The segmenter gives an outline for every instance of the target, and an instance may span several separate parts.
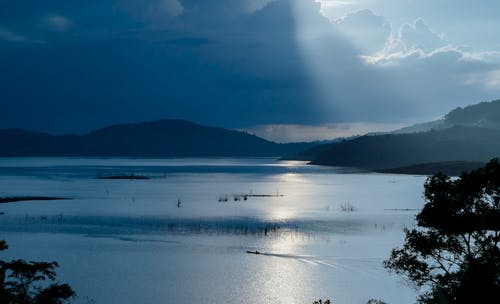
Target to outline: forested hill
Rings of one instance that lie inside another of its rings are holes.
[[[337,144],[333,144],[312,159],[313,164],[337,166],[351,166],[372,169],[394,168],[424,163],[430,163],[456,161],[470,161],[483,162],[500,155],[500,130],[472,127],[454,126],[450,128],[419,133],[401,134],[391,134],[372,136],[364,136]]]
[[[500,99],[495,101],[488,102],[484,102],[474,105],[468,106],[464,108],[459,107],[449,112],[445,117],[444,121],[449,125],[473,126],[487,128],[496,129],[500,129]]]
[[[337,166],[351,166],[388,172],[386,169],[396,169],[402,172],[425,172],[434,173],[440,170],[449,171],[454,173],[461,168],[465,169],[476,166],[496,157],[500,157],[500,100],[482,103],[452,110],[441,119],[436,121],[418,124],[389,133],[376,135],[372,134],[359,137],[337,143],[310,148],[298,154],[295,158],[309,160],[314,164]]]
[[[458,107],[448,113],[441,119],[429,122],[420,123],[391,132],[397,134],[421,132],[429,131],[433,129],[436,130],[448,128],[456,126],[477,127],[500,130],[500,100],[494,100],[496,101],[484,102],[464,107]]]
[[[55,136],[48,134],[16,129],[8,129],[0,130],[0,156],[128,156],[181,157],[240,157],[289,156],[297,153],[312,146],[310,143],[278,144],[244,132],[204,126],[182,120],[161,120],[150,122],[115,125],[94,131],[84,135],[73,135]]]

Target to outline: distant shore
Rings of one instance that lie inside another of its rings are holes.
[[[72,198],[51,197],[39,196],[16,196],[14,197],[0,197],[0,204],[7,203],[15,202],[28,201],[41,201],[60,200],[67,200]]]
[[[450,161],[446,162],[438,162],[418,164],[407,166],[393,168],[377,169],[373,171],[381,173],[401,174],[424,175],[432,175],[440,172],[450,176],[460,176],[464,172],[466,172],[477,169],[483,166],[486,164],[482,162],[464,161]]]

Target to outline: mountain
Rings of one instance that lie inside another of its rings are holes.
[[[498,130],[475,127],[454,126],[443,130],[434,130],[426,132],[406,134],[393,134],[370,136],[364,136],[337,144],[332,145],[327,149],[314,156],[311,163],[322,165],[359,167],[369,169],[379,169],[411,166],[417,164],[456,161],[468,161],[483,162],[500,155],[500,131]]]
[[[373,170],[381,172],[416,173],[426,172],[430,175],[440,170],[454,174],[461,170],[477,167],[493,158],[500,156],[500,100],[495,100],[452,110],[440,120],[419,124],[384,134],[370,134],[330,144],[312,147],[301,152],[296,155],[296,159],[308,160],[313,164],[333,166],[347,166]]]
[[[500,130],[500,100],[496,100],[489,102],[482,102],[474,105],[470,105],[463,108],[462,107],[458,107],[445,115],[443,119],[417,124],[390,132],[393,134],[400,134],[422,132],[433,130],[437,130],[449,128],[456,126],[479,127]]]
[[[444,119],[446,124],[450,125],[473,126],[500,130],[500,100],[489,102],[484,102],[474,105],[463,108],[458,107],[447,114]]]
[[[326,140],[314,142],[311,142],[311,145],[304,150],[299,151],[297,154],[291,155],[282,159],[291,160],[309,161],[313,159],[318,155],[329,150],[333,146],[340,143],[359,137],[360,136],[353,136],[346,138],[341,137],[330,140]]]
[[[11,151],[16,153],[14,155],[30,155],[34,153],[39,147],[43,146],[52,139],[52,136],[48,134],[23,130],[19,129],[5,129],[0,131],[0,156],[5,155],[9,155]]]
[[[394,168],[384,169],[380,169],[376,171],[382,173],[405,174],[409,174],[424,175],[433,174],[439,172],[445,173],[450,176],[460,176],[461,173],[465,171],[467,172],[478,169],[485,166],[486,162],[464,161],[445,161],[447,162],[430,163],[426,163],[408,166]]]
[[[16,129],[0,130],[0,156],[135,156],[158,157],[240,157],[289,156],[297,153],[312,146],[314,144],[306,143],[278,144],[244,132],[204,126],[183,120],[161,120],[149,122],[116,125],[96,130],[84,135],[71,135],[55,136],[48,134]]]
[[[444,119],[441,119],[433,121],[415,124],[410,126],[406,127],[390,132],[383,133],[386,134],[402,134],[415,133],[424,132],[432,130],[436,130],[445,129],[453,126],[447,124]]]

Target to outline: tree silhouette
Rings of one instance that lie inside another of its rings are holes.
[[[442,303],[451,304],[474,303],[500,303],[500,164],[498,159],[493,159],[484,167],[461,175],[457,180],[442,174],[437,174],[429,178],[425,184],[425,206],[416,217],[417,227],[413,229],[405,229],[405,244],[400,248],[393,249],[390,258],[385,262],[385,266],[399,274],[406,276],[418,287],[423,287],[424,292],[418,299],[420,303]]]
[[[7,262],[0,260],[0,303],[5,304],[61,304],[66,302],[76,294],[68,284],[59,284],[56,280],[56,274],[54,270],[58,265],[56,262],[29,262],[20,259]],[[0,240],[0,251],[8,249],[8,247],[5,241]]]

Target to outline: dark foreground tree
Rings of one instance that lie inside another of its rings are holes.
[[[8,262],[0,260],[0,303],[5,304],[61,304],[72,298],[75,294],[69,285],[56,283],[56,274],[54,269],[58,266],[56,262],[27,262],[23,260],[15,260]],[[7,245],[4,240],[0,240],[0,251],[7,249]]]
[[[419,298],[419,303],[443,303],[447,304],[478,303],[500,303],[500,166],[499,159],[494,159],[483,168],[463,174],[456,180],[442,174],[437,174],[429,178],[425,184],[425,206],[417,216],[417,227],[413,229],[406,229],[405,243],[403,247],[393,249],[389,260],[385,261],[385,266],[399,274],[404,275],[419,287],[423,287],[424,292]]]

